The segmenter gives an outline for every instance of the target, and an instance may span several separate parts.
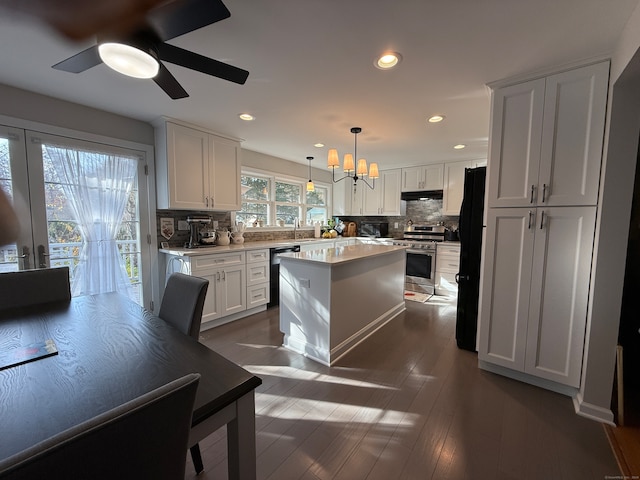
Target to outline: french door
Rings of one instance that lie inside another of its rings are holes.
[[[73,289],[80,275],[88,276],[103,260],[107,235],[116,238],[110,247],[117,250],[116,257],[125,275],[123,291],[144,305],[144,285],[150,285],[150,275],[146,267],[150,262],[146,239],[149,231],[149,218],[139,213],[149,211],[145,171],[145,152],[71,138],[24,130],[0,125],[0,186],[12,200],[21,223],[21,232],[15,244],[0,246],[0,272],[39,268],[69,266],[72,277],[72,294],[92,293],[93,286]],[[87,170],[83,168],[61,174],[63,159],[72,159],[77,164],[109,162],[129,165],[128,173],[110,165],[105,174],[112,177],[113,182],[86,181]],[[84,207],[90,199],[83,197],[80,184],[93,194],[117,198],[120,203],[115,222],[107,220],[115,214],[109,208],[92,206],[88,213]],[[102,278],[120,274],[115,270],[100,264],[100,275],[93,273],[99,283]],[[123,175],[129,177],[126,189],[121,187]],[[114,232],[104,235],[100,232],[106,228],[113,228]],[[96,241],[90,241],[94,232],[98,232]]]

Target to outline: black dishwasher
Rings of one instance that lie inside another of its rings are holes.
[[[300,245],[292,245],[290,246],[286,246],[271,248],[270,251],[270,300],[266,307],[270,307],[279,305],[279,272],[280,260],[279,255],[283,253],[296,252],[300,252]]]

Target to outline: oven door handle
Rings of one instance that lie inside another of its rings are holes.
[[[410,249],[410,248],[405,251],[408,253],[422,255],[429,255],[433,256],[434,254],[435,253],[424,249]]]

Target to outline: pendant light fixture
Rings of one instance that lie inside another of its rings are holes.
[[[315,158],[313,157],[310,156],[306,157],[309,162],[309,180],[306,188],[307,192],[311,192],[315,191],[315,187],[313,182],[311,178],[311,161]]]
[[[353,127],[349,130],[354,134],[354,154],[347,153],[344,157],[343,168],[346,175],[336,180],[335,177],[335,169],[339,167],[340,163],[338,153],[336,149],[330,149],[328,153],[328,168],[332,169],[332,181],[336,183],[347,178],[353,179],[355,190],[358,179],[373,190],[375,187],[375,179],[379,177],[378,167],[377,163],[371,163],[367,172],[367,161],[363,158],[357,159],[357,139],[357,135],[362,131],[361,127]],[[368,175],[372,182],[370,185],[364,177]],[[357,169],[353,160],[357,160]]]

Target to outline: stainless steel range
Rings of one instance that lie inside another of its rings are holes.
[[[445,227],[438,225],[410,225],[405,228],[403,239],[392,242],[396,245],[405,245],[409,247],[407,250],[406,265],[405,290],[431,294],[435,292],[436,243],[444,241]]]

